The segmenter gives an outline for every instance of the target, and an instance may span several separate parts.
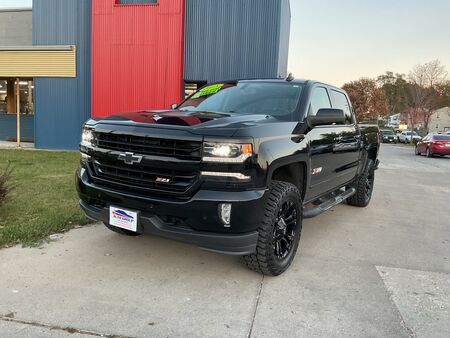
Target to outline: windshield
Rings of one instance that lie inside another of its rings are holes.
[[[395,133],[393,131],[389,130],[383,130],[382,133],[384,135],[395,135]]]
[[[220,83],[205,86],[191,96],[177,108],[183,111],[196,111],[222,113],[251,114],[267,114],[279,119],[289,121],[293,120],[293,114],[298,104],[302,92],[303,86],[298,84],[285,83],[251,82],[240,82],[236,83]]]

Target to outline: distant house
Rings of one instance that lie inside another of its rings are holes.
[[[403,115],[402,113],[397,113],[392,115],[391,115],[384,118],[385,126],[393,128],[398,129],[401,123]]]
[[[430,118],[429,125],[428,123],[429,128],[429,132],[439,132],[450,131],[450,107],[443,107],[433,112],[433,113]]]

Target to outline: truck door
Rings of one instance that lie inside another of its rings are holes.
[[[344,125],[336,126],[337,133],[333,148],[335,168],[335,174],[334,172],[336,186],[345,184],[354,179],[357,173],[360,159],[360,153],[361,135],[346,94],[338,90],[330,89],[329,92],[333,108],[342,109],[346,116],[346,121]]]
[[[333,174],[335,170],[333,148],[337,131],[336,126],[332,125],[318,126],[309,131],[308,136],[310,147],[310,184],[306,199],[310,200],[333,188]],[[315,116],[320,109],[327,108],[331,108],[331,102],[326,87],[319,86],[312,89],[308,113],[309,116]]]

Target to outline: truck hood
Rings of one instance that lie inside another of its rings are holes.
[[[246,115],[244,114],[222,113],[208,112],[191,112],[176,110],[163,110],[159,111],[141,111],[117,114],[109,117],[95,119],[98,124],[129,125],[143,127],[155,127],[169,129],[187,130],[191,133],[204,135],[230,137],[240,129],[244,127],[253,126],[269,122],[276,122],[277,120],[269,115],[259,114]]]

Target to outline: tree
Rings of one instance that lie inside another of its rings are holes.
[[[395,113],[402,112],[406,109],[407,105],[406,98],[406,90],[408,82],[405,78],[405,75],[391,72],[387,71],[385,74],[381,75],[377,78],[377,81],[382,90],[384,91],[388,105],[390,113]]]
[[[385,93],[377,84],[377,81],[369,78],[361,78],[361,79],[344,84],[343,88],[348,94],[351,100],[356,116],[360,121],[369,120],[381,117],[386,116],[389,110],[388,104]]]
[[[436,90],[437,90],[441,98],[441,107],[450,107],[450,81],[446,81],[446,82],[440,84],[436,86]]]
[[[424,129],[428,130],[429,121],[431,116],[436,109],[440,108],[445,101],[449,89],[446,81],[448,73],[438,59],[421,65],[416,65],[408,75],[409,81],[407,88],[407,107],[406,112],[413,128],[419,121],[422,122]]]
[[[420,86],[425,88],[434,87],[441,84],[446,82],[448,74],[444,65],[441,64],[439,60],[435,60],[424,64],[419,64],[413,67],[408,76],[411,83],[416,84]]]

